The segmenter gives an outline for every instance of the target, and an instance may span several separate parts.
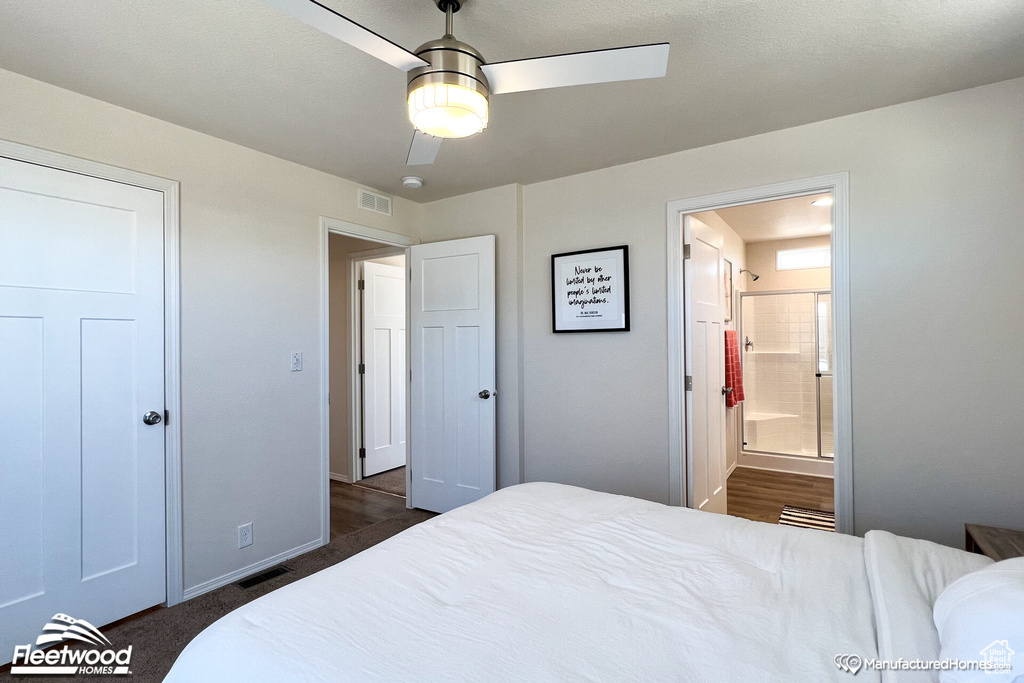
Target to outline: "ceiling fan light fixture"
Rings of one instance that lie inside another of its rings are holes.
[[[489,89],[487,79],[480,68],[484,62],[483,56],[471,46],[454,38],[452,31],[453,14],[460,7],[456,0],[439,0],[438,5],[446,14],[446,33],[442,38],[425,43],[416,50],[416,56],[427,63],[408,72],[407,104],[409,117],[415,128],[425,134],[439,138],[464,138],[480,132],[487,127],[489,112]]]
[[[417,129],[429,135],[442,138],[461,138],[470,136],[480,132],[487,127],[489,111],[488,99],[485,91],[456,83],[424,83],[410,90],[408,96],[408,111],[410,120]]]
[[[667,71],[670,45],[666,42],[603,49],[492,63],[487,63],[479,51],[454,37],[454,14],[460,10],[463,0],[433,0],[436,7],[445,14],[445,33],[440,39],[429,41],[412,52],[349,19],[319,0],[263,0],[268,4],[321,32],[405,72],[407,76],[407,103],[409,119],[416,128],[406,161],[407,167],[433,164],[443,138],[467,137],[483,131],[488,125],[490,95],[583,85],[665,77]]]

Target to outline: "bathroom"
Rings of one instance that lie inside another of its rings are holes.
[[[833,350],[831,283],[831,246],[832,198],[827,192],[732,207],[697,215],[726,235],[727,253],[725,265],[726,289],[730,292],[725,329],[733,331],[740,357],[742,399],[726,403],[726,436],[729,514],[778,523],[788,508],[831,515],[834,509]]]

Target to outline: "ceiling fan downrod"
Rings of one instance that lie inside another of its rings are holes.
[[[458,11],[461,7],[461,3],[456,0],[438,0],[437,5],[440,10],[446,13],[446,26],[445,37],[453,37],[453,23],[454,13]]]

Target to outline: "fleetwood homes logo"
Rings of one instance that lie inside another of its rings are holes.
[[[57,614],[42,628],[42,633],[36,640],[35,646],[48,646],[65,642],[62,648],[52,647],[48,650],[34,649],[31,644],[15,646],[14,657],[10,674],[72,675],[76,674],[95,675],[130,675],[129,667],[132,650],[131,646],[117,651],[107,638],[89,622],[62,614]],[[68,641],[83,643],[88,647],[68,647]]]

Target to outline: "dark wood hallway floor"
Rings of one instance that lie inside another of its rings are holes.
[[[406,510],[406,499],[373,490],[331,480],[330,485],[331,510],[330,515],[331,539],[353,532],[392,517]]]
[[[777,524],[784,506],[788,505],[830,511],[834,511],[833,479],[737,467],[729,478],[727,485],[727,500],[728,514],[753,520]]]

